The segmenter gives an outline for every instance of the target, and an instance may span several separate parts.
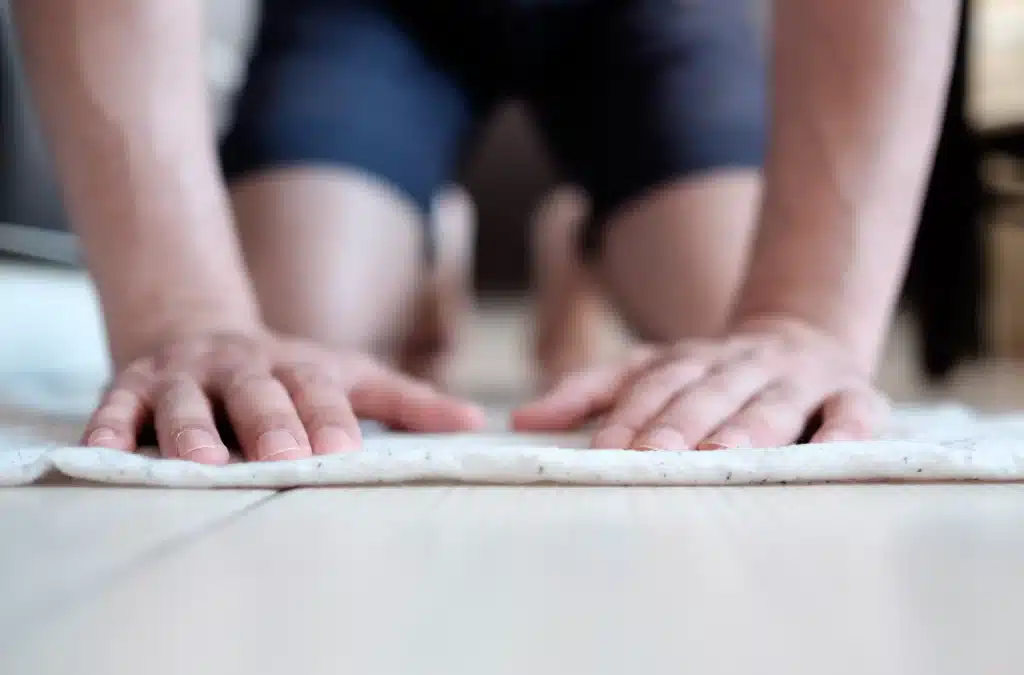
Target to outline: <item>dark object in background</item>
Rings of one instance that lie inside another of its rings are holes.
[[[980,172],[983,150],[980,136],[971,126],[967,116],[969,39],[972,25],[970,0],[961,2],[961,19],[952,81],[933,170],[923,209],[906,288],[906,297],[919,320],[924,371],[933,380],[942,380],[960,363],[978,356],[984,344],[986,279],[984,199]]]
[[[516,103],[501,108],[487,124],[486,130],[459,179],[472,196],[476,205],[478,225],[474,276],[478,292],[489,295],[521,295],[529,289],[529,226],[532,215],[539,202],[557,183],[557,173],[524,108]]]
[[[6,254],[23,255],[57,262],[70,263],[77,259],[74,237],[67,232],[65,214],[46,150],[29,99],[15,43],[8,3],[0,0],[0,251]]]

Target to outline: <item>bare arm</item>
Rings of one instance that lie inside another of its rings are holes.
[[[749,275],[734,317],[736,324],[755,318],[780,316],[801,319],[843,340],[865,368],[874,368],[902,279],[931,162],[952,60],[958,2],[951,0],[858,0],[854,2],[822,2],[818,0],[777,0],[775,10],[773,125],[762,220]]]
[[[15,16],[37,104],[54,156],[70,214],[101,298],[115,362],[121,365],[170,337],[195,330],[249,330],[260,322],[241,257],[214,154],[215,143],[201,67],[201,4],[193,0],[15,0]]]

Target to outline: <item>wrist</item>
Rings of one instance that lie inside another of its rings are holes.
[[[149,307],[132,311],[118,311],[104,304],[104,315],[112,361],[116,368],[120,368],[150,353],[169,342],[195,336],[225,333],[252,335],[266,332],[263,321],[254,306],[244,302],[227,302],[220,298],[175,299],[165,298],[150,303]]]
[[[765,297],[742,301],[737,307],[729,323],[730,333],[757,332],[779,333],[785,336],[817,335],[825,337],[841,350],[866,374],[875,372],[887,331],[888,314],[883,321],[873,318],[871,311],[860,311],[839,299],[817,305],[797,296]]]

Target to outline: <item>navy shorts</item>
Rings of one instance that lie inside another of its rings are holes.
[[[612,210],[658,184],[719,168],[762,166],[767,116],[764,55],[749,0],[264,0],[261,24],[231,127],[222,145],[222,165],[228,181],[258,170],[300,165],[328,165],[358,168],[394,185],[426,211],[440,187],[454,180],[473,134],[497,103],[514,98],[526,102],[564,176],[589,191],[595,208],[585,238],[591,248],[599,244],[602,224]]]

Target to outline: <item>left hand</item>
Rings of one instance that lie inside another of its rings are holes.
[[[623,363],[570,375],[540,399],[517,410],[513,417],[513,427],[522,431],[565,431],[602,417],[592,447],[649,450],[705,450],[748,447],[777,447],[797,442],[820,413],[820,424],[812,433],[810,442],[863,440],[872,437],[884,423],[890,410],[886,398],[872,385],[870,376],[837,340],[799,321],[766,320],[748,324],[722,340],[685,341],[672,346],[639,350]]]

